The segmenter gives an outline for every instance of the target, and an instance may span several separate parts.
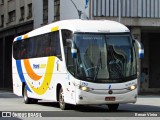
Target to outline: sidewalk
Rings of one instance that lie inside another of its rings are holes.
[[[140,92],[138,95],[142,96],[151,95],[160,96],[160,92]]]

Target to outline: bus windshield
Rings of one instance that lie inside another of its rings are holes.
[[[92,82],[103,83],[115,83],[124,82],[135,79],[137,77],[136,64],[135,50],[132,44],[132,39],[130,35],[131,34],[93,34],[89,33],[89,34],[78,33],[74,35],[74,39],[77,50],[76,67],[77,78],[83,80]]]

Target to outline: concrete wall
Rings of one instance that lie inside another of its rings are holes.
[[[4,15],[4,25],[1,29],[0,27],[0,30],[11,26],[16,25],[30,21],[34,20],[33,19],[32,17],[28,19],[27,20],[28,12],[28,4],[32,3],[32,0],[15,0],[7,1],[9,0],[4,0],[4,4],[1,4],[0,7],[0,16],[3,15]],[[8,16],[9,18],[8,13],[12,11],[15,10],[16,12],[16,20],[12,22],[9,22],[8,18]],[[22,21],[20,21],[21,16],[20,7],[21,7],[24,6],[25,11],[24,20]],[[0,22],[1,24],[1,19]]]
[[[49,7],[48,12],[48,23],[52,23],[54,20],[54,0],[48,0],[48,9]]]
[[[102,16],[117,17],[119,15],[119,11],[121,8],[121,16],[124,17],[129,17],[135,18],[133,17],[144,18],[160,18],[160,12],[159,14],[160,8],[160,0],[92,0],[93,4],[94,16]],[[117,7],[120,5],[122,7]]]
[[[43,21],[43,0],[35,0],[31,1],[33,2],[33,6],[32,10],[33,8],[33,13],[34,25],[34,29],[40,27],[42,25]]]
[[[77,11],[77,10],[74,5],[71,1],[72,0],[60,0],[60,20],[73,19],[79,19],[79,17]],[[43,0],[35,0],[31,1],[33,2],[33,9],[34,29],[43,26]],[[86,1],[84,0],[83,1],[79,0],[73,0],[73,1],[79,10],[82,11],[82,15],[81,18],[84,19],[88,19],[89,17],[89,4],[88,2],[88,7],[86,8],[85,9],[86,5]],[[48,24],[54,22],[54,0],[48,0]]]

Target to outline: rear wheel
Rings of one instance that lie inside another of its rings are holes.
[[[23,92],[24,102],[26,104],[37,103],[39,101],[37,99],[29,98],[27,92],[26,86],[25,84]]]
[[[108,107],[110,111],[116,111],[118,109],[119,105],[120,104],[108,104]]]
[[[68,108],[68,104],[64,102],[64,93],[62,87],[61,87],[59,91],[59,105],[62,110],[66,110]]]

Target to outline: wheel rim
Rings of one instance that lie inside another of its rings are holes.
[[[61,88],[59,95],[59,103],[61,108],[63,108],[65,104],[64,101],[63,90]]]
[[[26,102],[28,97],[27,96],[27,92],[25,87],[24,92],[24,99]]]

